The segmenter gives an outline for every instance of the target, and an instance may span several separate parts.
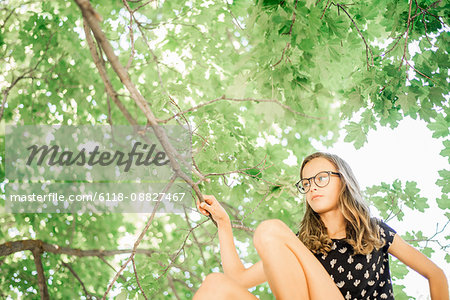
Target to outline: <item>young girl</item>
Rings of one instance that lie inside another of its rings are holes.
[[[296,185],[300,192],[306,196],[306,211],[296,235],[285,223],[277,219],[265,220],[258,225],[253,236],[253,242],[261,260],[248,268],[244,267],[236,251],[229,216],[213,195],[205,195],[205,203],[200,204],[197,199],[197,207],[203,215],[211,215],[218,225],[222,264],[224,273],[212,273],[207,276],[194,296],[194,300],[209,299],[259,299],[247,289],[267,281],[276,299],[282,300],[303,299],[321,300],[348,299],[394,299],[389,268],[388,252],[429,280],[431,300],[449,299],[448,283],[444,272],[423,254],[408,244],[390,227],[382,221],[370,216],[368,205],[363,200],[359,186],[352,171],[346,162],[336,155],[320,152],[305,157],[300,169],[300,180]]]

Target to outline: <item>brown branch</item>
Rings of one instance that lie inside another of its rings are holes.
[[[81,279],[78,275],[70,265],[71,264],[66,263],[63,261],[62,260],[62,265],[66,267],[72,274],[75,277],[82,287],[82,288],[87,299],[92,299],[92,295],[88,292],[84,284]]]
[[[162,274],[157,277],[156,281],[158,281],[166,274],[170,267],[172,267],[175,265],[175,261],[181,251],[183,251],[187,240],[190,234],[191,233],[197,228],[198,228],[204,224],[206,222],[204,221],[202,222],[201,222],[194,227],[190,229],[185,238],[181,246],[177,252],[171,258],[171,259],[170,263],[166,266],[161,263],[162,262],[158,263],[162,266],[165,266],[165,268],[162,273]],[[153,294],[155,294],[159,292],[163,286],[161,283],[158,290],[153,292]]]
[[[244,215],[240,221],[241,221],[241,225],[243,225],[243,222],[245,218],[253,213],[264,200],[265,200],[272,188],[273,187],[269,187],[267,190],[267,192],[265,194],[257,204],[252,210],[250,213],[246,214],[244,214]]]
[[[156,281],[158,281],[165,275],[168,270],[173,264],[180,253],[183,250],[189,236],[195,229],[200,227],[203,223],[200,223],[190,229],[180,247],[178,251],[172,257],[170,262],[167,266],[163,271],[162,274],[157,277]]]
[[[118,97],[117,93],[114,89],[112,85],[111,81],[106,71],[104,63],[102,63],[101,59],[96,50],[91,34],[90,29],[89,29],[85,19],[83,19],[83,26],[86,39],[92,57],[102,80],[104,84],[106,91],[108,95],[115,103],[119,109],[128,121],[132,126],[138,126],[137,122],[126,108],[122,103]]]
[[[158,125],[155,117],[144,98],[130,79],[126,69],[121,65],[119,60],[99,25],[96,17],[96,13],[92,7],[88,0],[75,0],[94,35],[99,45],[103,50],[111,65],[119,78],[129,92],[132,98],[138,106],[144,113],[147,119],[147,123],[151,126],[156,136],[162,145],[169,159],[170,164],[175,173],[170,181],[164,190],[167,191],[173,183],[175,179],[179,176],[192,186],[200,201],[204,201],[202,194],[197,185],[181,170],[179,165],[175,158],[180,156],[170,143],[166,134],[162,128]],[[138,246],[149,227],[152,221],[160,200],[165,192],[161,193],[157,204],[154,208],[153,212],[141,234],[134,244],[132,254],[122,266],[108,286],[103,298],[104,300],[117,279],[136,253]],[[217,227],[217,224],[210,215],[210,218]],[[158,71],[160,69],[157,64]],[[138,23],[136,19],[134,20]]]
[[[322,19],[327,9],[329,8],[329,4],[331,0],[328,0],[321,16],[320,19]]]
[[[245,168],[232,171],[225,172],[221,173],[209,173],[204,176],[221,176],[234,173],[239,173],[245,175],[251,176],[253,177],[257,177],[261,172],[263,170],[270,168],[273,164],[267,167],[265,167],[267,155],[267,153],[264,158],[256,165],[252,167]],[[250,170],[252,169],[257,169],[260,171],[256,174],[252,175],[245,172],[244,171]],[[262,164],[263,163],[264,163],[264,167],[260,168],[258,166]],[[277,185],[268,181],[267,181],[264,182],[270,183],[275,185]]]
[[[406,57],[407,49],[407,45],[409,34],[409,30],[411,22],[411,16],[412,0],[410,0],[409,3],[409,8],[407,24],[406,35],[405,39],[403,55],[399,66],[398,69],[400,69],[403,64],[403,62]]]
[[[141,27],[141,23],[137,20],[133,13],[133,12],[126,2],[127,1],[123,0],[125,6],[130,13],[131,16],[135,21],[141,34],[141,36],[149,51],[156,65],[159,82],[161,87],[166,95],[168,95],[168,93],[163,83],[161,73],[159,67],[159,61],[156,55],[148,42],[148,41]]]
[[[133,13],[145,6],[152,2],[156,1],[154,0],[150,0],[146,2],[138,6],[138,7],[133,10]]]
[[[249,232],[254,233],[256,229],[248,227],[241,224],[231,224],[231,227],[234,228],[243,230]]]
[[[409,8],[407,25],[405,41],[404,46],[403,55],[399,66],[398,69],[400,69],[403,64],[403,61],[416,72],[422,76],[427,78],[432,81],[433,81],[430,77],[417,70],[417,69],[410,64],[406,56],[407,56],[407,49],[409,33],[409,29],[413,18],[411,18],[412,2],[412,0],[410,0],[409,4]]]
[[[155,134],[168,156],[170,165],[176,174],[188,183],[194,190],[202,202],[204,201],[201,192],[198,187],[193,183],[192,179],[183,172],[180,167],[176,157],[186,165],[190,166],[181,156],[169,141],[165,131],[157,124],[157,120],[150,108],[147,102],[131,80],[127,71],[121,64],[112,47],[98,23],[99,19],[98,15],[92,7],[89,0],[75,0],[75,1],[81,10],[84,18],[94,34],[99,46],[104,52],[116,74],[127,89],[129,91],[130,95],[147,118],[147,122],[152,128]],[[202,178],[201,174],[195,174],[201,178]],[[211,218],[214,224],[216,222]],[[135,22],[138,22],[135,17]]]
[[[440,18],[442,17],[433,14],[429,12],[429,9],[434,7],[441,2],[443,1],[441,0],[437,0],[431,4],[426,8],[419,7],[421,10],[421,12],[411,17],[411,19],[415,19],[416,17],[426,13],[432,16],[438,20],[442,25],[446,25],[445,24]]]
[[[138,276],[135,264],[134,258],[131,259],[133,267],[133,268],[135,275],[136,280],[139,288],[141,291],[143,295],[146,300],[148,299],[143,289],[142,288],[138,278]]]
[[[40,292],[41,299],[45,300],[49,299],[48,287],[47,286],[44,272],[41,257],[43,250],[38,247],[33,247],[32,252],[34,259],[35,264],[38,277],[38,284]]]
[[[441,248],[441,249],[445,249],[444,250],[450,246],[448,245],[442,245],[438,239],[433,239],[434,237],[443,232],[446,227],[450,222],[448,219],[446,223],[440,231],[438,228],[438,224],[436,224],[436,231],[431,237],[423,239],[405,239],[405,241],[410,242],[425,242],[425,246],[423,247],[427,247],[429,242],[434,242],[438,244]]]
[[[369,66],[374,66],[374,60],[372,51],[365,38],[363,34],[362,34],[353,18],[352,18],[345,8],[345,6],[341,4],[332,2],[331,4],[332,4],[338,7],[338,9],[342,9],[352,22],[362,39],[365,45],[366,49],[366,53],[367,69],[369,69]],[[368,53],[369,51],[371,58],[371,65],[369,64]]]
[[[296,12],[298,1],[299,0],[295,0],[294,11],[293,10],[292,22],[290,26],[289,32],[287,33],[283,33],[282,36],[283,34],[287,35],[291,35],[292,33],[292,29],[296,19]]]
[[[174,296],[178,299],[176,300],[181,300],[181,299],[177,293],[171,276],[168,276],[168,283],[173,292]]]
[[[3,23],[0,28],[1,29],[3,29],[5,26],[7,22],[12,15],[15,11],[16,8],[13,8],[9,13],[5,19],[4,21],[3,19]]]
[[[166,89],[162,80],[161,72],[159,66],[160,63],[152,48],[151,48],[145,35],[141,27],[142,27],[141,23],[138,21],[134,15],[134,11],[132,11],[128,4],[124,0],[124,4],[127,9],[137,25],[140,32],[143,40],[152,56],[154,61],[156,65],[157,72],[160,86],[166,96],[170,99],[171,103],[175,106],[180,110],[181,110]],[[172,146],[173,155],[175,156],[189,168],[191,167],[179,154]],[[188,176],[179,170],[177,171],[182,173],[178,175],[183,178],[188,184],[192,185]],[[202,180],[206,180],[201,173],[198,173],[195,169],[191,171]],[[149,119],[147,122],[147,126],[152,126],[156,133],[155,128],[159,128],[158,125],[154,125],[153,126]],[[197,187],[193,187],[199,197],[203,202],[203,199]],[[189,128],[190,128],[189,123],[186,118],[182,116]],[[165,149],[167,152],[167,150],[161,140],[161,143]],[[167,142],[167,146],[171,147],[170,143]],[[155,122],[157,122],[157,118],[153,116],[155,118]],[[171,162],[170,154],[168,155]],[[175,161],[175,165],[179,165],[176,163]],[[135,100],[136,104],[138,102]]]
[[[265,99],[245,98],[241,99],[225,97],[227,96],[223,95],[221,97],[214,99],[198,105],[176,114],[168,118],[163,120],[159,119],[158,120],[159,123],[166,123],[178,116],[189,112],[194,111],[202,107],[213,103],[218,101],[225,100],[239,102],[251,101],[256,102],[273,102],[295,114],[299,115],[303,117],[312,119],[321,120],[326,120],[326,117],[318,117],[310,116],[300,112],[295,111],[291,107],[287,105],[282,103],[276,99]]]
[[[130,36],[131,48],[131,53],[127,64],[125,68],[128,72],[128,70],[130,67],[134,57],[135,51],[135,47],[133,31],[133,12],[129,11],[130,17],[129,32]],[[123,0],[123,1],[126,7],[127,6],[129,5],[126,2],[126,0]]]
[[[161,193],[159,193],[158,199],[156,204],[153,209],[152,213],[147,222],[145,227],[144,228],[136,241],[135,241],[132,252],[130,256],[127,260],[121,267],[109,285],[102,299],[104,300],[121,273],[125,269],[128,264],[134,257],[138,250],[137,248],[144,236],[151,224],[160,202],[162,197],[163,197],[170,188],[174,182],[178,175],[174,174],[169,182],[165,187]]]
[[[239,28],[240,30],[244,31],[244,29],[240,24],[236,17],[234,15],[232,11],[231,12],[230,4],[227,2],[226,1],[228,11],[233,19],[234,21],[235,26]]]
[[[283,59],[285,54],[285,52],[288,48],[289,50],[290,44],[289,42],[288,42],[282,52],[282,55],[280,59],[273,65],[272,64],[272,68],[276,67]]]
[[[423,76],[424,77],[428,78],[429,79],[434,82],[431,78],[419,71],[414,67],[411,65],[407,59],[405,59],[406,64],[410,67],[416,72]]]
[[[428,41],[431,47],[432,46],[434,45],[432,43],[428,36],[427,31],[427,27],[425,17],[425,15],[422,15],[422,21],[424,25],[425,31],[425,36]]]
[[[34,67],[33,67],[26,71],[14,80],[13,78],[11,85],[4,90],[2,92],[3,96],[2,103],[0,111],[0,121],[2,120],[4,112],[4,107],[6,103],[8,97],[11,90],[20,80],[28,78],[34,79],[34,76],[28,74],[32,74],[38,67],[43,60],[49,48],[51,40],[52,40],[54,33],[51,33],[48,41],[47,42],[46,47],[43,54],[37,62]]]
[[[384,56],[393,50],[401,39],[402,37],[405,33],[405,32],[403,33],[394,39],[395,40],[397,40],[391,48],[382,54],[377,56],[377,57],[382,56]]]
[[[206,259],[204,255],[202,247],[199,242],[194,232],[192,232],[192,234],[194,241],[198,248],[200,252],[200,254],[203,260],[205,266],[206,264]],[[186,207],[182,207],[184,208],[184,211],[186,222],[188,226],[189,230],[192,230],[192,227],[189,220],[189,217],[186,211]]]
[[[4,243],[0,245],[0,256],[5,256],[21,251],[29,250],[31,251],[36,248],[42,249],[43,252],[47,252],[55,254],[63,254],[80,257],[103,256],[110,256],[129,253],[133,251],[128,249],[114,250],[100,250],[102,249],[83,250],[74,248],[62,247],[44,242],[41,240],[33,240],[21,240],[9,242]],[[156,251],[148,249],[138,249],[135,253],[144,254],[150,256]]]
[[[117,271],[103,256],[99,256],[100,259],[107,265],[115,272],[117,272]],[[120,275],[119,278],[124,282],[126,282],[127,281],[123,275]]]

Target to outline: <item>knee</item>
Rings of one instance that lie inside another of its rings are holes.
[[[286,230],[289,230],[288,226],[282,221],[278,219],[268,219],[270,220],[265,220],[260,223],[257,227],[254,233],[253,237],[253,241],[255,248],[264,247],[273,243],[279,240],[282,236],[286,234]]]
[[[208,286],[213,286],[217,287],[223,281],[226,276],[225,274],[218,272],[214,272],[207,275],[202,283]]]
[[[210,295],[224,292],[227,289],[224,289],[224,284],[226,281],[226,275],[222,273],[216,272],[207,275],[203,281],[196,295]]]

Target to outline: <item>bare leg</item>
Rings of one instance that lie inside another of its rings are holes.
[[[233,280],[226,275],[222,273],[212,273],[207,275],[205,279],[198,290],[194,295],[193,300],[212,300],[210,299],[219,300],[227,300],[231,299],[248,300],[258,300],[258,298],[252,294],[246,289],[238,284]]]
[[[272,219],[261,222],[258,226],[254,234],[253,241],[255,247],[262,261],[269,285],[277,300],[306,299],[316,300],[329,299],[339,299],[344,300],[343,296],[325,269],[308,248],[302,243],[285,223],[277,219]]]

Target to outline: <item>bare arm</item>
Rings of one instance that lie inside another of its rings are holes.
[[[231,223],[232,222],[228,219],[218,222],[218,231],[220,247],[220,251],[223,269],[225,274],[229,276],[234,279],[242,272],[246,269],[245,268],[240,259],[237,252],[232,231]]]
[[[203,195],[205,202],[201,203],[197,200],[197,207],[201,213],[207,216],[211,214],[213,218],[217,223],[218,229],[221,256],[224,273],[240,285],[247,289],[267,281],[261,261],[260,261],[248,268],[243,265],[238,255],[234,241],[230,219],[227,213],[213,195]]]
[[[262,261],[259,261],[250,267],[249,268],[245,268],[240,259],[237,252],[232,232],[231,222],[227,220],[219,223],[218,224],[220,248],[223,270],[224,268],[224,273],[234,280],[239,284],[247,289],[255,286],[267,281],[267,279],[263,268]]]
[[[440,268],[422,253],[407,243],[397,234],[395,234],[394,239],[388,250],[388,252],[396,257],[405,264],[429,280],[430,294],[432,300],[449,300],[449,289],[447,279],[442,269]]]

